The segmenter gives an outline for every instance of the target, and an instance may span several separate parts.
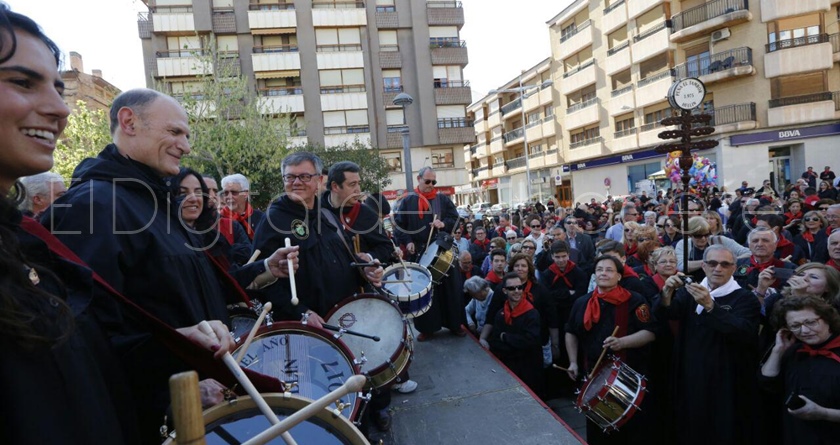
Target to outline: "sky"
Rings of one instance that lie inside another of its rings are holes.
[[[145,86],[141,42],[138,35],[137,13],[146,9],[141,0],[3,0],[15,11],[29,16],[41,25],[48,36],[55,40],[65,54],[65,60],[69,66],[69,50],[82,54],[85,72],[90,73],[92,69],[102,69],[104,79],[123,90]],[[520,71],[529,69],[550,55],[550,46],[547,22],[573,0],[462,0],[465,16],[465,24],[461,31],[461,38],[466,41],[470,62],[464,70],[464,79],[470,81],[474,98],[480,98],[519,75]]]

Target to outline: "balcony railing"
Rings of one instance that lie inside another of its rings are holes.
[[[616,131],[614,134],[614,138],[618,139],[627,136],[635,134],[638,132],[638,128],[634,127],[633,128],[623,129],[625,130]]]
[[[462,8],[462,1],[427,1],[426,4],[427,8]]]
[[[629,40],[627,40],[608,50],[607,52],[608,56],[611,56],[629,47]]]
[[[395,44],[393,45],[380,45],[380,51],[383,52],[398,52],[399,50],[399,45]]]
[[[324,129],[324,135],[347,134],[370,133],[369,125],[359,125],[357,126],[328,127]]]
[[[360,85],[333,86],[321,87],[319,93],[324,94],[354,93],[363,92],[367,91],[364,84]]]
[[[804,95],[772,99],[769,102],[769,108],[775,108],[785,106],[796,105],[816,102],[834,100],[834,94],[831,92],[823,92],[819,93]]]
[[[312,9],[361,9],[365,8],[365,2],[361,1],[322,1],[312,2]]]
[[[257,46],[253,46],[253,53],[275,53],[294,52],[298,52],[299,50],[297,45],[287,44],[289,45],[279,45]]]
[[[616,97],[626,93],[632,91],[633,87],[633,85],[632,84],[622,88],[614,90],[611,93],[611,97]]]
[[[256,11],[262,11],[285,10],[295,10],[295,5],[291,2],[261,3],[257,4],[252,2],[249,6],[249,10]]]
[[[713,0],[698,6],[688,9],[672,17],[673,31],[676,32],[689,27],[709,20],[713,18],[741,10],[748,10],[748,0]]]
[[[741,66],[752,66],[752,55],[751,48],[747,47],[742,47],[727,51],[706,56],[685,63],[677,66],[673,70],[672,75],[678,79],[702,76],[729,69]]]
[[[149,6],[149,11],[153,13],[192,13],[193,9],[193,4],[185,4],[183,5],[171,5],[153,6]]]
[[[388,125],[387,128],[387,132],[390,133],[402,133],[406,131],[408,131],[408,126],[404,124],[399,124],[401,125]]]
[[[392,5],[385,5],[381,6],[376,6],[375,12],[396,12],[396,7]]]
[[[572,105],[568,107],[566,113],[570,114],[580,110],[594,105],[598,102],[598,98],[592,98],[585,101]]]
[[[469,87],[470,84],[468,80],[452,80],[442,79],[440,80],[435,80],[433,84],[435,88],[454,88]]]
[[[837,34],[832,34],[828,37],[832,45],[832,49],[833,53],[837,53],[840,52],[840,33],[835,33]]]
[[[545,155],[548,156],[556,154],[558,150],[556,149],[551,149],[553,150],[549,150],[545,151]]]
[[[157,58],[189,57],[196,57],[209,55],[210,53],[209,49],[199,48],[193,49],[182,49],[159,51],[155,53]]]
[[[507,168],[510,169],[520,168],[525,166],[526,164],[526,160],[525,156],[521,156],[521,157],[514,158],[507,161],[506,162]]]
[[[316,45],[316,52],[347,52],[362,51],[362,44],[340,44],[336,45]]]
[[[662,23],[649,30],[646,31],[638,35],[634,36],[634,42],[638,42],[643,40],[657,33],[662,30],[666,27],[666,23],[662,21]]]
[[[501,107],[502,116],[512,111],[521,107],[521,99],[517,99]]]
[[[810,45],[829,42],[830,40],[828,34],[819,34],[817,35],[813,35],[781,40],[766,44],[766,51],[769,52],[795,47]]]
[[[739,122],[756,121],[756,103],[744,103],[719,107],[712,110],[713,120],[714,121],[709,124],[715,126]]]
[[[465,41],[461,40],[457,37],[431,37],[429,41],[430,48],[451,48],[466,47]]]
[[[257,92],[259,96],[279,96],[302,95],[303,91],[301,86],[294,86],[292,87],[274,87],[258,88]]]
[[[571,143],[570,145],[570,149],[574,149],[602,142],[603,138],[599,136]]]
[[[662,127],[662,124],[658,121],[650,123],[646,124],[645,124],[640,127],[640,132],[645,132],[650,131],[654,129]]]
[[[637,87],[640,88],[649,84],[665,78],[671,76],[671,70],[666,70],[664,71],[647,77],[647,78],[639,80],[637,83]]]
[[[473,120],[466,118],[438,118],[437,121],[439,129],[448,128],[460,128],[473,127]]]
[[[504,142],[507,143],[513,140],[523,137],[524,131],[524,127],[520,127],[513,130],[504,133],[503,138]]]
[[[386,85],[382,88],[385,93],[396,93],[403,92],[405,88],[401,85]]]
[[[591,25],[591,20],[587,20],[578,25],[577,25],[572,29],[568,30],[566,33],[561,36],[560,41],[562,43],[569,39],[581,31],[587,28]]]
[[[588,67],[594,64],[594,57],[593,59],[586,60],[588,61],[582,63],[569,71],[563,74],[563,78],[567,78]]]
[[[624,0],[620,0],[611,4],[606,8],[603,11],[603,15],[606,15],[613,10],[620,6],[624,4],[625,2]]]

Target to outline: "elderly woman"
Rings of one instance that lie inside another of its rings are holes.
[[[533,239],[525,238],[521,243],[521,249],[522,253],[527,254],[533,263],[535,254],[537,247],[537,243]]]
[[[494,293],[489,281],[477,276],[474,276],[467,279],[464,283],[463,289],[466,296],[471,297],[465,309],[467,324],[470,331],[476,335],[480,334],[486,322],[488,309]]]
[[[778,329],[774,346],[769,357],[761,369],[761,379],[764,389],[781,394],[785,402],[782,427],[784,444],[836,444],[840,435],[840,357],[840,316],[835,309],[823,300],[812,296],[783,299],[773,311],[773,322]]]
[[[662,289],[666,280],[671,276],[677,274],[677,262],[675,248],[668,246],[655,249],[649,256],[648,261],[648,268],[654,273],[647,275],[639,275],[645,290],[644,295],[654,295],[659,293]]]
[[[719,244],[723,245],[733,252],[736,258],[741,256],[750,254],[749,248],[743,246],[728,237],[718,235],[714,236],[710,236],[710,228],[708,223],[704,217],[700,216],[689,218],[689,255],[687,267],[683,263],[684,251],[682,242],[676,244],[675,249],[678,262],[678,269],[688,275],[698,283],[706,277],[702,267],[703,263],[703,253],[708,245]]]
[[[828,225],[823,215],[818,210],[813,210],[805,213],[802,219],[800,233],[794,237],[793,242],[801,248],[807,259],[812,259],[820,243],[825,243],[827,239],[827,235],[823,229]]]

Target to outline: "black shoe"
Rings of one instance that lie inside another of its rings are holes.
[[[373,422],[379,431],[386,432],[390,430],[391,424],[391,416],[387,409],[383,409],[372,414]]]

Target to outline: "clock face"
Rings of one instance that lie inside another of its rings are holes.
[[[672,107],[684,110],[691,110],[701,105],[705,97],[706,91],[705,86],[700,80],[693,78],[685,78],[674,83],[670,89],[668,97]]]

